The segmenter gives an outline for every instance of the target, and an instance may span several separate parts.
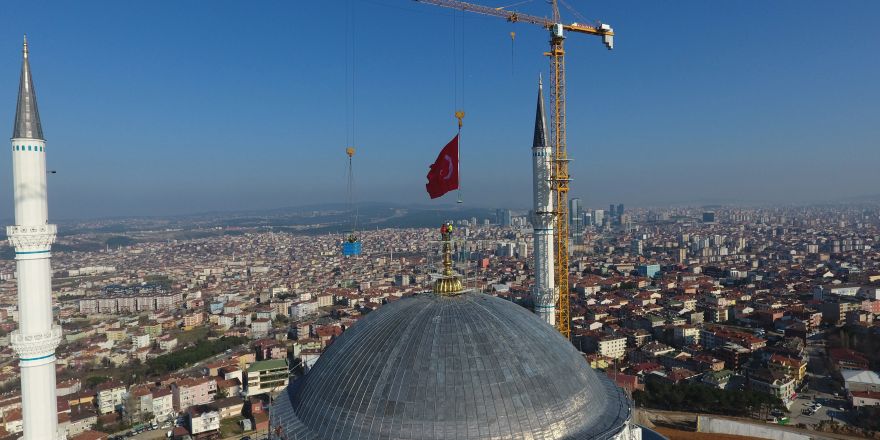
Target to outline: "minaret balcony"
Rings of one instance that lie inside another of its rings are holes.
[[[7,226],[7,234],[9,242],[15,249],[17,255],[21,255],[47,253],[54,242],[57,234],[57,226],[53,224],[47,224],[35,226],[23,226],[19,225]]]
[[[10,343],[13,349],[19,356],[23,360],[36,360],[47,357],[54,354],[55,350],[60,343],[62,336],[62,328],[58,325],[53,325],[50,331],[42,333],[32,334],[22,334],[19,330],[13,331],[10,335]]]

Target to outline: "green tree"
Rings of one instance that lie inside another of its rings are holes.
[[[85,380],[87,388],[93,388],[102,383],[109,381],[111,378],[106,376],[94,375],[95,376],[90,376]]]

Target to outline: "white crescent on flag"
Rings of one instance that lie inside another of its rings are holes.
[[[449,180],[450,177],[452,177],[452,159],[448,154],[442,157],[447,160],[446,161],[446,174],[447,175],[443,176],[443,180]]]

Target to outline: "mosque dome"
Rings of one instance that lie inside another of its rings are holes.
[[[591,369],[579,352],[557,332],[529,311],[507,300],[479,293],[467,292],[456,295],[420,294],[395,301],[366,316],[332,343],[307,374],[293,383],[273,402],[270,433],[283,440],[395,439],[457,440],[494,439],[574,440],[619,438],[628,431],[631,406],[624,392],[604,375]]]

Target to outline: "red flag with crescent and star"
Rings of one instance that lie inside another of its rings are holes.
[[[456,135],[441,151],[434,163],[430,166],[430,170],[427,176],[428,182],[426,186],[427,191],[432,199],[440,197],[452,190],[458,189],[459,185],[458,135]]]

